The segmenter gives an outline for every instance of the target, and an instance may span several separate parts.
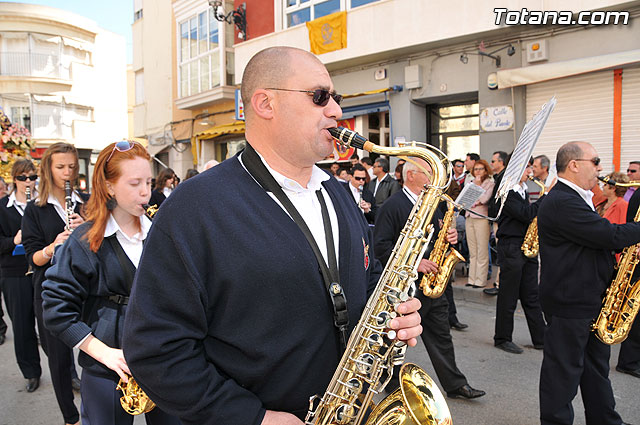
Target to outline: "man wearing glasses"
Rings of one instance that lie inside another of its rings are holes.
[[[464,162],[461,160],[457,159],[452,162],[453,166],[454,175],[454,179],[460,186],[463,182],[465,177],[465,173]]]
[[[328,71],[314,55],[291,47],[271,47],[256,54],[244,69],[241,92],[245,108],[247,148],[210,170],[186,181],[162,205],[147,239],[128,307],[123,348],[130,370],[152,400],[163,409],[179,417],[185,425],[222,424],[302,425],[312,395],[323,395],[339,363],[349,333],[355,327],[382,270],[373,253],[373,243],[368,224],[350,196],[338,182],[315,165],[333,151],[334,141],[327,129],[336,127],[342,112]],[[398,304],[397,309],[404,316],[393,319],[390,327],[397,330],[398,337],[414,347],[421,331],[418,299]]]
[[[352,176],[348,183],[343,183],[344,186],[353,197],[356,203],[363,212],[369,224],[374,224],[376,207],[374,197],[372,193],[367,189],[363,187],[367,179],[367,172],[363,165],[357,164],[356,163],[348,173]]]
[[[627,171],[627,175],[631,181],[640,181],[640,161],[632,161],[629,165]],[[630,187],[625,194],[623,199],[628,202],[629,202],[634,193],[637,191],[637,187]]]
[[[556,161],[558,181],[538,209],[538,221],[541,265],[540,300],[547,323],[544,338],[543,358],[540,381],[540,408],[542,425],[557,424],[572,424],[574,417],[572,403],[579,386],[584,403],[587,424],[616,425],[623,423],[615,408],[613,391],[608,377],[609,371],[610,346],[601,342],[591,330],[591,325],[600,312],[603,296],[612,279],[615,258],[611,252],[640,242],[640,223],[613,224],[596,213],[592,200],[593,194],[590,189],[596,185],[598,175],[602,168],[596,151],[590,144],[583,142],[572,142],[564,145],[558,151]]]

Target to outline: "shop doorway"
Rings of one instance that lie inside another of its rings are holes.
[[[479,153],[479,104],[475,101],[460,104],[448,105],[428,105],[427,109],[428,143],[432,144],[447,154],[450,160],[459,159],[464,160],[467,153]]]

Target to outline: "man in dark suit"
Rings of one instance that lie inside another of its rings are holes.
[[[526,168],[519,183],[512,188],[508,193],[503,210],[498,222],[497,239],[497,249],[500,266],[500,280],[501,284],[497,299],[494,344],[497,348],[510,353],[519,354],[523,352],[522,348],[513,342],[514,314],[519,298],[523,308],[534,348],[542,349],[544,341],[543,337],[545,325],[539,300],[538,275],[538,257],[527,258],[520,249],[530,224],[536,215],[542,198],[534,204],[530,204],[526,190],[526,182],[531,171],[531,163]]]
[[[423,304],[419,312],[422,319],[423,331],[422,338],[439,380],[443,388],[451,398],[476,398],[485,395],[484,391],[474,389],[469,385],[465,376],[457,367],[449,322],[449,305],[445,296],[434,299],[425,297],[421,290],[416,290],[416,296]],[[374,233],[374,252],[382,264],[386,264],[415,203],[424,185],[429,184],[429,177],[416,163],[431,173],[430,167],[424,160],[413,158],[411,162],[405,162],[403,169],[404,187],[388,199],[378,211]],[[440,220],[445,216],[440,208],[435,214],[432,223],[435,227],[434,236],[427,251],[418,268],[419,274],[416,285],[422,280],[422,273],[437,271],[439,266],[427,259],[440,231]],[[451,244],[457,243],[457,231],[453,227],[449,230],[447,241]]]
[[[616,368],[617,372],[625,373],[640,378],[640,324],[637,316],[631,328],[628,336],[626,340],[622,342]],[[629,201],[627,212],[627,222],[633,222],[636,214],[640,207],[640,190],[636,190]],[[631,281],[637,282],[640,277],[640,267],[637,265]]]
[[[381,207],[384,202],[392,195],[401,189],[397,181],[389,175],[389,161],[384,158],[377,158],[374,163],[373,168],[373,173],[377,177],[367,184],[367,189],[373,193],[376,201],[376,207]]]
[[[356,203],[363,212],[369,224],[373,224],[375,219],[375,211],[376,209],[374,197],[372,193],[364,187],[367,175],[366,169],[361,164],[355,164],[348,173],[352,176],[349,182],[342,183],[345,188],[352,196]]]
[[[640,223],[612,224],[595,212],[590,189],[596,185],[598,173],[602,170],[596,150],[586,142],[571,142],[562,146],[557,153],[558,182],[545,198],[538,211],[538,218],[541,266],[540,295],[542,308],[548,323],[544,336],[544,351],[539,388],[541,425],[572,424],[574,416],[572,402],[580,386],[585,408],[586,424],[617,425],[623,423],[615,408],[615,402],[609,376],[610,346],[601,342],[591,330],[591,325],[600,311],[603,297],[613,275],[614,257],[612,252],[640,242]]]

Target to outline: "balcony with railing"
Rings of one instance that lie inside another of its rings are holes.
[[[0,75],[4,76],[23,77],[38,77],[69,80],[70,74],[70,69],[69,65],[63,65],[59,56],[50,54],[44,54],[24,52],[0,52]]]

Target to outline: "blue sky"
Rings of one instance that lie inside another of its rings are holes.
[[[96,0],[3,0],[16,3],[25,3],[43,5],[65,10],[72,12],[90,19],[96,22],[100,27],[125,37],[127,52],[127,63],[132,63],[132,44],[131,25],[133,21],[133,0],[104,0],[100,1]]]

